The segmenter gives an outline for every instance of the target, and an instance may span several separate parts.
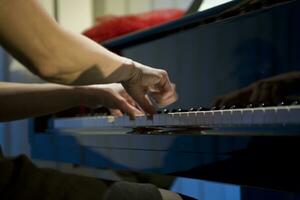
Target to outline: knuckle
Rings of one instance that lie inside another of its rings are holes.
[[[161,70],[161,74],[163,77],[167,77],[168,75],[168,74],[166,70]]]
[[[123,106],[127,103],[125,99],[121,98],[118,98],[118,105],[121,107],[125,107]]]

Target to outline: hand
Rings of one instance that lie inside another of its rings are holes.
[[[148,67],[137,62],[130,61],[133,68],[130,78],[125,81],[121,82],[125,89],[128,93],[139,105],[146,113],[151,115],[155,113],[155,106],[153,103],[159,106],[163,107],[175,102],[177,99],[177,95],[175,89],[175,85],[170,82],[167,72],[163,70],[154,68]],[[153,102],[149,99],[152,98]]]
[[[110,109],[112,115],[117,116],[122,116],[125,112],[132,118],[139,115],[143,115],[143,112],[139,108],[137,104],[127,93],[124,89],[121,84],[105,84],[101,85],[81,86],[76,88],[79,88],[82,101],[87,106],[96,108],[100,105],[106,107]]]

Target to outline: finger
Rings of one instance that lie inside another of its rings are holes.
[[[174,95],[175,95],[175,85],[170,82],[167,72],[163,71],[162,73],[162,77],[159,82],[155,85],[155,88],[159,90],[157,91],[160,91],[162,96],[167,98],[168,97]]]
[[[250,103],[251,103],[250,99],[253,92],[253,88],[251,86],[247,86],[249,87],[244,88],[237,92],[238,94],[238,99],[237,97],[236,105],[241,107],[242,105],[242,107],[246,106]]]
[[[213,102],[212,106],[215,107],[219,107],[219,106],[222,102],[224,98],[225,97],[216,97],[216,98]]]
[[[224,106],[229,104],[229,101],[231,104],[231,102],[230,98],[224,98],[220,101],[219,101],[217,106],[214,107],[219,108],[220,108]]]
[[[280,103],[282,101],[283,101],[284,96],[285,96],[283,91],[284,91],[280,85],[276,84],[272,87],[271,92],[272,100],[273,105]]]
[[[111,115],[116,117],[120,117],[124,115],[123,114],[121,110],[117,109],[109,109]]]
[[[175,92],[175,94],[166,99],[165,99],[162,101],[161,101],[159,105],[165,107],[163,106],[167,106],[177,101],[178,100],[178,96]]]
[[[178,100],[178,96],[176,92],[175,85],[176,84],[171,84],[171,90],[166,92],[163,90],[164,91],[159,91],[151,92],[151,95],[155,101],[159,106],[166,106],[171,104],[177,101]]]
[[[135,107],[139,109],[138,105],[134,99],[127,93],[125,93],[121,96],[123,96],[123,98],[125,98],[129,104],[130,104]]]
[[[170,96],[166,98],[161,98],[163,97],[159,94],[161,93],[152,93],[150,94],[152,98],[153,100],[154,98],[154,100],[157,105],[157,106],[162,107],[168,106],[169,105],[177,101],[178,99],[178,97],[176,93],[175,94],[175,95]]]
[[[250,97],[250,103],[255,104],[259,104],[259,99],[260,93],[259,95],[260,91],[260,86],[258,85],[259,86],[255,86],[255,88],[254,88]]]
[[[135,119],[136,115],[137,116],[143,115],[143,113],[133,106],[131,105],[124,99],[125,100],[121,101],[119,107],[122,112],[127,114],[129,115],[131,119]]]
[[[142,113],[144,114],[143,110],[135,100],[126,92],[122,93],[124,94],[121,94],[122,97],[126,99],[128,103],[135,107],[137,109]]]
[[[268,105],[271,104],[271,89],[272,89],[270,84],[263,84],[260,90],[258,101],[259,103],[263,103]]]
[[[153,115],[155,113],[155,109],[152,103],[149,98],[146,94],[136,94],[138,95],[133,95],[133,97],[136,101],[138,104],[142,109],[144,111],[148,114]]]

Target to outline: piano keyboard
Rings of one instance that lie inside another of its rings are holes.
[[[267,126],[277,126],[300,125],[300,105],[296,105],[292,106],[263,107],[257,108],[231,109],[221,110],[199,111],[177,112],[161,114],[155,114],[151,120],[145,116],[136,117],[136,120],[130,120],[128,116],[116,117],[108,116],[79,117],[54,119],[53,126],[54,129],[103,129],[126,128],[149,127],[209,127],[213,128],[222,127]]]

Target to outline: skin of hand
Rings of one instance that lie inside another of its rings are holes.
[[[131,62],[135,69],[132,74],[131,78],[126,81],[121,82],[125,89],[133,98],[146,113],[151,115],[155,113],[155,106],[163,107],[175,102],[178,99],[175,88],[175,85],[170,82],[168,75],[168,73],[164,70],[148,67],[137,62]]]
[[[295,71],[265,79],[256,82],[247,87],[242,89],[217,98],[214,103],[214,106],[218,107],[235,105],[241,107],[239,106],[244,106],[249,104],[258,105],[261,103],[265,103],[267,105],[275,105],[282,101],[287,94],[294,91],[299,90],[300,76],[300,72]]]
[[[112,116],[122,116],[124,112],[129,115],[132,119],[136,116],[143,115],[143,111],[138,107],[138,105],[124,89],[121,84],[104,84],[102,85],[79,86],[78,85],[77,89],[80,96],[83,104],[89,107],[95,108],[99,106],[99,105],[104,106],[110,109]]]
[[[39,116],[58,112],[69,108],[78,106],[83,104],[90,107],[96,107],[100,105],[115,109],[116,112],[122,113],[126,113],[131,117],[144,114],[137,106],[134,100],[128,95],[120,84],[93,85],[89,86],[67,86],[55,84],[30,84],[12,83],[0,82],[0,121],[7,121]]]
[[[41,7],[36,0],[0,0],[0,43],[13,55],[35,74],[50,82],[68,85],[86,85],[110,83],[121,83],[129,94],[147,114],[152,115],[155,111],[155,107],[149,99],[150,94],[155,104],[161,106],[166,106],[176,101],[177,97],[174,86],[170,81],[166,71],[149,67],[117,55],[109,51],[100,45],[87,38],[82,35],[73,33],[58,25]]]

